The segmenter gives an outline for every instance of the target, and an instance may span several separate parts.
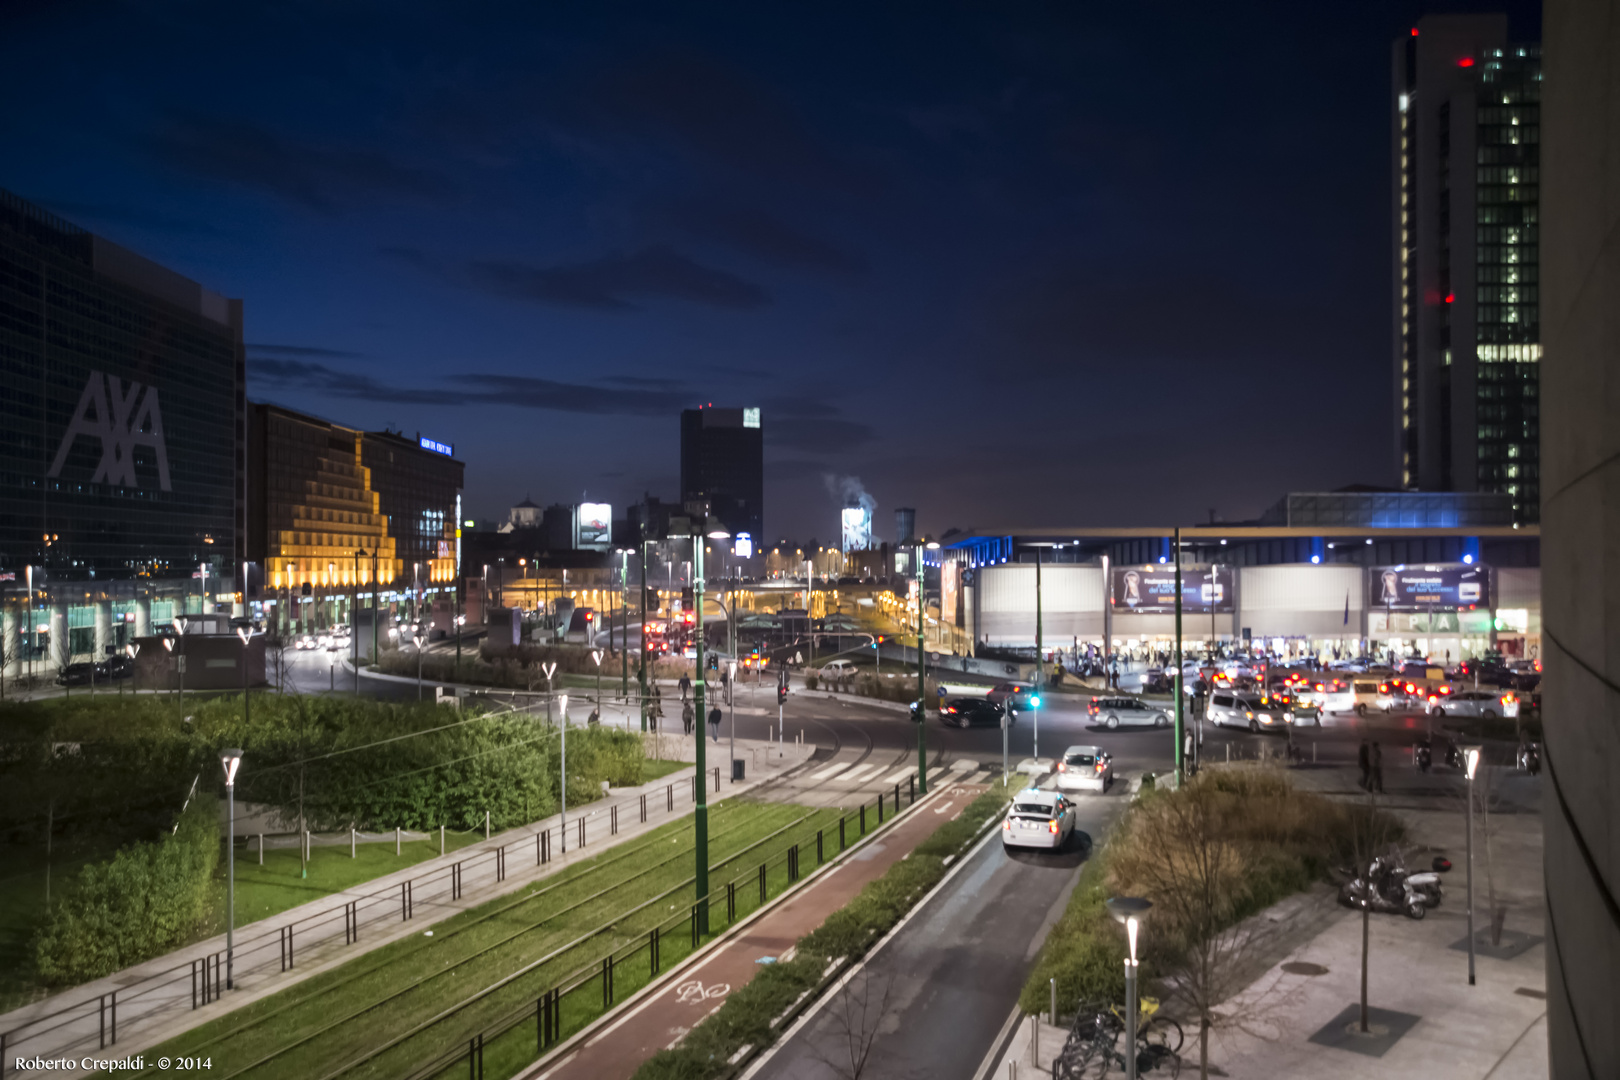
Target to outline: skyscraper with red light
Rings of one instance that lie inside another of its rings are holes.
[[[1539,155],[1541,64],[1539,43],[1512,43],[1505,14],[1427,16],[1392,46],[1392,321],[1396,467],[1404,489],[1497,492],[1513,494],[1517,520],[1539,519],[1539,401],[1541,346],[1539,308]]]

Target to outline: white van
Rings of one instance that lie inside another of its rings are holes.
[[[1380,679],[1357,675],[1352,677],[1339,689],[1328,692],[1326,696],[1325,711],[1339,713],[1353,712],[1364,717],[1369,710],[1388,712],[1393,702],[1390,684]]]

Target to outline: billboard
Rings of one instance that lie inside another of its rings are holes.
[[[574,508],[574,530],[573,545],[575,549],[605,549],[611,546],[611,504],[581,503]]]
[[[943,622],[953,625],[959,625],[958,612],[961,594],[961,573],[963,564],[954,560],[946,560],[941,565],[941,596],[940,617]]]
[[[1175,613],[1175,567],[1163,565],[1115,567],[1111,572],[1110,603],[1116,612]],[[1233,569],[1226,565],[1210,568],[1182,569],[1182,609],[1184,613],[1229,613],[1233,611]]]
[[[1388,611],[1467,610],[1490,607],[1488,569],[1479,566],[1453,565],[1402,565],[1374,568],[1370,581],[1369,607]]]
[[[841,517],[842,529],[842,551],[846,553],[870,549],[872,545],[872,511],[866,507],[856,506],[843,508]]]

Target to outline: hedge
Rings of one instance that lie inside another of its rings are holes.
[[[868,884],[854,900],[797,943],[793,959],[764,967],[748,984],[729,995],[722,1007],[697,1025],[674,1049],[660,1051],[637,1070],[632,1080],[709,1080],[732,1072],[729,1060],[743,1048],[767,1046],[780,1033],[771,1025],[805,993],[819,985],[835,962],[861,955],[897,923],[923,895],[944,877],[951,857],[960,855],[986,822],[1001,815],[1010,795],[997,788],[976,798],[957,818],[943,824],[905,859],[892,866],[881,878]]]
[[[52,906],[34,941],[34,959],[40,979],[47,984],[74,984],[101,977],[163,953],[186,942],[211,909],[211,880],[223,850],[216,803],[209,797],[195,797],[180,816],[174,832],[155,841],[130,844],[105,861],[83,866],[65,897]]]

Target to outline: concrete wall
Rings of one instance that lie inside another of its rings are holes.
[[[1620,1076],[1620,679],[1620,321],[1620,68],[1620,0],[1549,0],[1544,10],[1545,82],[1543,111],[1541,324],[1545,350],[1541,384],[1544,710],[1546,732],[1544,813],[1549,1047],[1552,1080],[1596,1080]]]

